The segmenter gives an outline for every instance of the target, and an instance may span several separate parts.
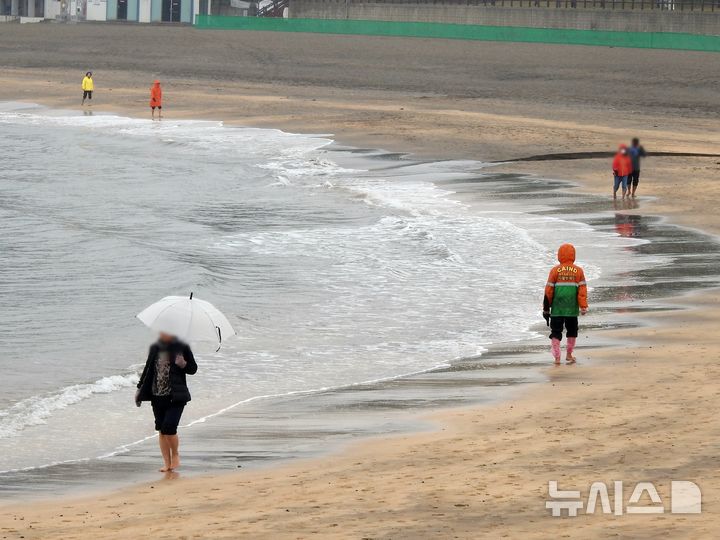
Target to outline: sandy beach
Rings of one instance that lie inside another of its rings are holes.
[[[0,537],[29,539],[140,538],[588,538],[715,537],[720,506],[717,465],[717,424],[718,292],[703,292],[667,301],[678,309],[642,315],[642,327],[603,332],[622,346],[580,350],[580,365],[545,371],[550,382],[528,386],[519,397],[495,405],[447,410],[431,415],[435,431],[367,440],[320,459],[301,460],[263,470],[196,478],[176,477],[90,497],[19,503],[0,508]],[[166,116],[204,119],[314,133],[332,133],[340,143],[444,159],[506,160],[559,152],[613,151],[618,143],[638,135],[649,152],[719,153],[717,59],[714,54],[428,40],[198,31],[184,28],[146,28],[111,25],[12,25],[0,32],[0,101],[26,101],[61,108],[79,108],[79,77],[87,68],[96,71],[96,110],[147,116],[147,86],[157,76],[166,83]],[[668,157],[646,160],[636,213],[667,216],[671,221],[715,234],[720,232],[718,212],[720,157]],[[585,497],[592,482],[623,480],[626,502],[636,481],[654,481],[668,509],[670,480],[690,480],[703,489],[702,515],[584,515],[571,519],[553,518],[545,507],[549,480],[563,489],[579,489]],[[574,181],[581,191],[610,194],[609,159],[578,159],[565,161],[519,162],[496,166],[496,170]]]

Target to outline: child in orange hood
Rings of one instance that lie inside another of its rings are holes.
[[[625,199],[628,189],[628,179],[633,171],[632,161],[626,145],[621,144],[613,160],[612,167],[614,178],[613,198],[617,199],[617,192],[620,186],[622,186],[622,198]]]
[[[152,118],[155,119],[155,108],[158,107],[158,118],[162,118],[162,91],[159,80],[155,80],[153,84],[150,89],[150,105],[152,112]]]
[[[588,309],[587,294],[587,287],[583,269],[575,264],[576,251],[572,244],[563,244],[558,251],[558,258],[559,264],[551,269],[546,285],[543,306],[543,315],[547,323],[551,328],[551,349],[556,365],[560,365],[561,359],[560,345],[562,338],[563,327],[566,329],[567,341],[567,349],[566,364],[573,364],[577,361],[573,354],[578,334],[578,314],[585,315]]]

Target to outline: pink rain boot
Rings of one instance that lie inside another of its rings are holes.
[[[555,361],[555,365],[559,365],[561,362],[560,340],[555,338],[551,338],[551,351]]]
[[[567,347],[566,364],[572,364],[576,363],[576,359],[572,354],[575,348],[577,338],[573,337],[569,337],[567,340]]]

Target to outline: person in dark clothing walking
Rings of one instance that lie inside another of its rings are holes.
[[[628,186],[632,197],[635,197],[637,188],[639,184],[640,172],[640,165],[641,159],[647,155],[644,149],[640,144],[638,138],[633,138],[628,153],[630,157],[633,169],[628,180]]]
[[[150,401],[155,419],[155,428],[159,433],[159,444],[164,464],[159,472],[170,472],[180,467],[179,442],[177,431],[178,425],[185,406],[191,399],[185,376],[197,373],[197,365],[190,347],[173,336],[161,333],[157,342],[151,346],[145,366],[137,386],[135,397],[135,404],[139,407],[143,401]]]

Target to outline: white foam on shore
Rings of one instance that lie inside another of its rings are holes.
[[[58,411],[100,394],[106,394],[134,386],[137,382],[138,375],[134,372],[128,374],[107,376],[91,383],[72,385],[55,392],[31,397],[17,402],[10,408],[0,411],[0,439],[7,438],[18,434],[27,427],[45,424],[52,414]]]
[[[424,370],[395,376],[358,382],[347,385],[335,387],[324,387],[279,393],[260,395],[241,400],[212,413],[199,418],[180,426],[182,428],[190,428],[196,425],[202,424],[214,418],[244,405],[259,401],[284,398],[295,396],[307,396],[325,392],[338,391],[360,386],[383,383],[429,372],[438,369],[449,367],[450,364],[443,363]],[[94,460],[108,459],[127,452],[144,443],[157,437],[156,433],[131,442],[125,443],[110,451],[99,455],[51,462],[38,465],[4,470],[0,470],[0,475],[5,474],[30,471],[49,468],[55,466],[86,462]]]

